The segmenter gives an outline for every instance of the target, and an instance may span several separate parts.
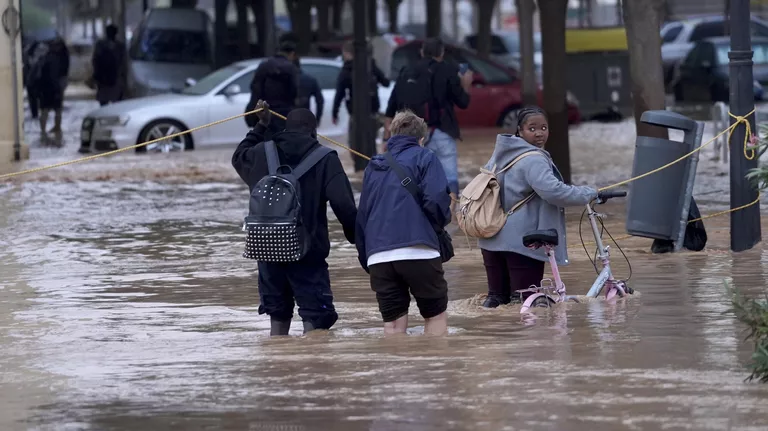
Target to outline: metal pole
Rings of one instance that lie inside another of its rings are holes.
[[[352,114],[349,121],[353,121],[351,147],[364,154],[372,157],[375,152],[371,123],[371,100],[369,88],[369,64],[367,44],[367,1],[357,1],[353,3],[354,31],[353,87]],[[367,161],[355,156],[354,161],[355,171],[362,171],[367,167]]]
[[[13,146],[14,150],[14,161],[21,161],[21,134],[19,109],[20,105],[18,84],[19,84],[17,65],[17,51],[16,47],[17,39],[20,27],[20,13],[15,4],[15,0],[8,0],[8,5],[2,15],[2,23],[5,31],[9,38],[10,45],[12,88],[13,96],[14,142]]]
[[[731,34],[730,69],[730,108],[733,115],[744,116],[754,109],[752,57],[750,27],[750,0],[731,0],[730,5]],[[757,156],[752,161],[745,158],[743,144],[747,127],[743,124],[736,127],[733,131],[730,148],[730,206],[734,208],[748,204],[757,198],[758,190],[745,177],[749,170],[757,167]],[[731,213],[731,250],[736,252],[750,249],[761,240],[760,211],[759,205],[755,205]],[[755,115],[750,115],[748,120],[755,131]],[[736,120],[731,119],[731,125]]]

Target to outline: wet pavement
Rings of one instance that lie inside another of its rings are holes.
[[[476,306],[487,285],[479,251],[456,233],[457,257],[446,266],[450,295],[450,335],[442,339],[419,336],[424,327],[413,306],[410,337],[384,339],[374,295],[350,245],[345,243],[337,221],[331,220],[332,254],[329,261],[339,321],[331,331],[300,337],[300,322],[295,319],[289,339],[269,339],[267,316],[259,316],[254,264],[242,258],[241,220],[247,210],[247,190],[228,166],[232,148],[212,148],[187,153],[137,155],[130,152],[79,165],[73,165],[0,184],[0,430],[608,430],[768,430],[768,387],[745,382],[751,346],[743,341],[744,329],[728,311],[724,280],[752,295],[764,294],[768,252],[762,244],[751,251],[735,255],[728,251],[728,217],[706,220],[710,241],[705,252],[658,256],[648,253],[650,240],[635,238],[619,242],[633,264],[630,283],[639,293],[615,304],[597,300],[537,311],[535,317],[521,318],[516,306],[487,311]],[[571,145],[575,182],[603,185],[629,177],[634,135],[631,121],[617,124],[584,124],[572,130]],[[727,207],[727,167],[709,159],[712,152],[703,152],[696,192],[704,214]],[[584,295],[596,274],[578,243],[578,209],[569,210],[568,233],[572,265],[561,269],[570,293]],[[73,110],[60,148],[33,144],[30,167],[76,158],[77,105]],[[460,148],[462,179],[468,180],[492,150],[492,131],[472,131]],[[601,209],[608,214],[607,225],[614,237],[623,234],[623,203],[613,202]],[[630,270],[617,252],[614,272],[625,277]],[[360,175],[350,173],[354,188],[359,191]],[[27,124],[28,137],[34,137],[34,124]]]

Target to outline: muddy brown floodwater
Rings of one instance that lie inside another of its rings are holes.
[[[768,387],[745,382],[751,347],[743,342],[744,329],[729,312],[723,284],[727,280],[752,295],[764,294],[768,253],[763,245],[737,256],[728,252],[728,217],[706,221],[710,240],[706,252],[656,256],[649,253],[649,239],[619,241],[632,263],[631,285],[639,292],[633,297],[613,303],[596,300],[558,306],[523,320],[515,306],[488,311],[476,306],[486,287],[480,252],[456,233],[457,256],[446,268],[450,289],[450,336],[426,338],[414,305],[409,337],[384,339],[373,293],[335,219],[331,223],[333,250],[329,260],[339,321],[332,330],[301,337],[300,321],[294,320],[291,338],[269,339],[267,317],[258,315],[255,265],[241,257],[242,235],[238,228],[247,206],[247,193],[226,164],[232,149],[143,157],[129,154],[0,184],[0,430],[584,430],[768,430]],[[624,147],[613,170],[590,170],[588,160],[607,157],[594,138],[578,140],[588,126],[599,135],[604,125],[584,125],[572,135],[576,181],[604,184],[627,177],[631,156]],[[728,185],[715,164],[702,162],[699,201],[705,214],[725,208],[728,196],[709,192]],[[584,295],[596,274],[582,250],[571,247],[572,264],[561,271],[570,293]],[[465,181],[491,150],[479,141],[462,146],[462,170]],[[615,201],[604,207],[613,236],[623,235],[623,203]],[[569,212],[569,245],[578,245],[578,208]],[[626,276],[629,269],[615,248],[615,272]],[[353,175],[354,187],[359,190],[360,175]]]

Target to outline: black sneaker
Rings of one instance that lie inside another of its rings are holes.
[[[90,147],[82,146],[81,146],[78,151],[78,152],[82,154],[86,154],[91,153],[91,151]]]
[[[496,308],[502,305],[508,304],[511,302],[510,298],[504,298],[499,296],[493,295],[489,295],[485,300],[482,305],[483,307],[488,308]]]

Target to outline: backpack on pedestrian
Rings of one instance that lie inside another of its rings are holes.
[[[504,227],[507,217],[535,197],[535,193],[532,193],[514,205],[508,212],[503,209],[503,188],[499,180],[499,176],[511,168],[523,158],[542,154],[534,149],[518,156],[502,169],[497,171],[494,165],[491,170],[481,169],[479,174],[463,189],[460,195],[457,216],[459,226],[466,235],[475,238],[490,238],[494,236]]]
[[[306,231],[305,225],[302,219],[300,198],[301,194],[299,179],[333,150],[322,146],[312,151],[293,169],[286,165],[281,165],[275,143],[269,140],[264,146],[266,154],[269,173],[260,180],[251,191],[249,206],[249,214],[246,218],[243,229],[246,233],[246,242],[243,257],[261,262],[285,263],[298,261],[304,257],[311,245],[310,232]]]
[[[401,72],[398,81],[395,86],[396,95],[396,99],[398,103],[397,110],[399,111],[407,109],[428,122],[431,121],[429,117],[433,114],[435,101],[432,87],[433,85],[433,76],[434,72],[428,67],[423,68],[415,67],[405,67]]]

